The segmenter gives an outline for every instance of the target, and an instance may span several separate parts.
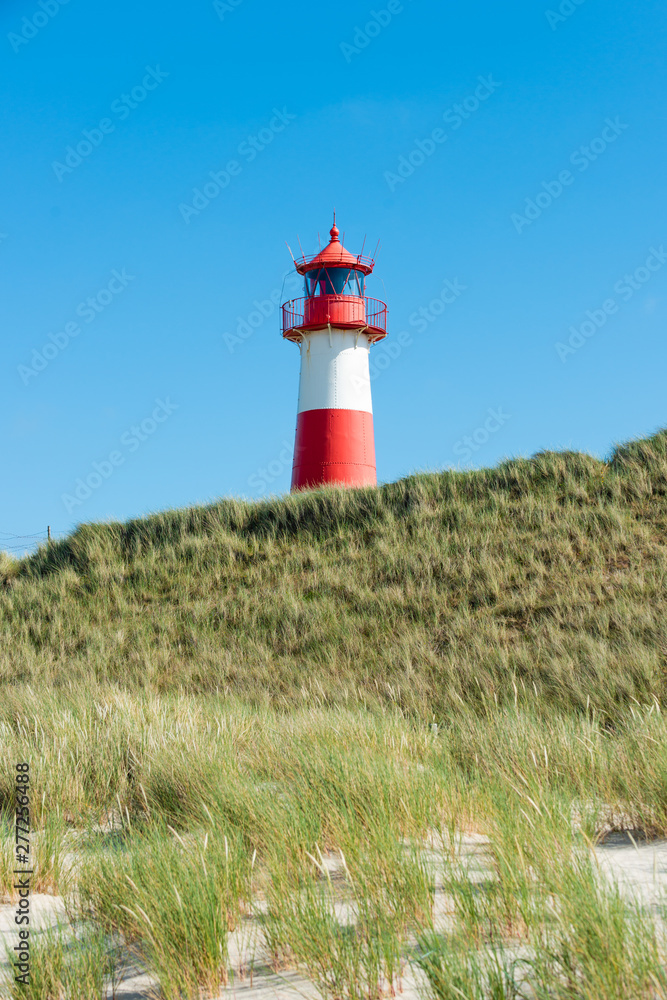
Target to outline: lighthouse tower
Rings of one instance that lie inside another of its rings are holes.
[[[334,217],[329,244],[315,256],[295,260],[296,271],[305,279],[305,297],[286,302],[282,307],[282,336],[300,346],[301,366],[296,436],[292,478],[292,491],[332,484],[356,487],[377,484],[369,364],[369,347],[386,336],[386,303],[365,296],[365,279],[374,269],[375,259],[350,253],[343,247]]]

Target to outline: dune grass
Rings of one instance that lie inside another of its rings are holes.
[[[607,463],[576,454],[545,454],[479,472],[416,476],[375,490],[318,492],[255,504],[233,501],[117,525],[86,525],[26,561],[0,561],[0,891],[11,898],[11,825],[15,762],[30,761],[35,890],[64,893],[73,928],[41,938],[30,996],[43,1000],[101,990],[99,973],[116,941],[147,966],[169,999],[214,995],[230,979],[230,936],[248,927],[249,942],[279,971],[298,969],[309,975],[325,1000],[377,1000],[398,990],[406,969],[415,969],[430,1000],[606,1000],[667,998],[662,916],[628,900],[597,870],[590,847],[610,830],[628,829],[636,836],[667,836],[667,592],[667,432],[616,450]],[[480,842],[481,869],[474,872],[466,845]]]
[[[437,731],[392,709],[372,712],[339,708],[303,709],[287,713],[230,704],[221,696],[123,694],[75,689],[42,697],[38,725],[9,702],[0,706],[7,760],[21,749],[32,760],[36,800],[44,802],[37,825],[62,816],[78,835],[66,886],[71,916],[102,934],[122,940],[160,981],[166,998],[197,997],[202,989],[214,993],[229,978],[228,935],[245,922],[254,921],[276,969],[299,968],[312,977],[325,1000],[368,1000],[397,990],[407,962],[420,961],[435,1000],[449,997],[442,982],[455,983],[471,999],[512,996],[530,983],[537,996],[594,1000],[665,997],[663,933],[653,914],[623,900],[595,869],[589,846],[611,829],[631,829],[635,836],[667,835],[667,721],[655,701],[618,711],[614,725],[596,713],[536,712],[529,700],[479,714],[467,708],[442,719]],[[468,834],[486,837],[483,878],[473,878],[459,847]],[[448,901],[446,926],[434,929],[433,882],[442,883]],[[109,764],[103,785],[96,778],[105,755]]]
[[[94,854],[82,864],[78,876],[78,897],[81,914],[110,934],[118,933],[130,948],[138,946],[138,953],[150,971],[161,983],[164,997],[171,1000],[184,996],[198,998],[202,989],[213,993],[228,981],[228,934],[240,921],[242,902],[249,901],[251,864],[237,842],[206,832],[200,837],[165,836],[166,830],[161,834],[153,831],[129,838],[125,849],[107,854]]]
[[[611,714],[629,699],[665,694],[666,603],[667,431],[616,450],[607,463],[577,453],[546,453],[486,470],[419,475],[375,489],[320,491],[256,503],[228,499],[208,507],[166,512],[125,524],[86,525],[0,576],[0,681],[60,685],[85,681],[156,692],[224,693],[257,705],[393,705],[430,719],[463,703],[483,705],[513,700],[515,688],[532,692],[544,704],[590,705]]]
[[[90,1000],[102,997],[105,984],[114,982],[115,972],[113,950],[104,934],[97,930],[62,924],[32,936],[29,982],[18,982],[8,974],[5,984],[8,1000]],[[9,963],[14,957],[8,953]]]

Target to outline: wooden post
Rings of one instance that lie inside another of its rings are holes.
[[[49,544],[50,546],[51,540],[51,530],[50,526],[51,525],[47,526],[47,544]]]

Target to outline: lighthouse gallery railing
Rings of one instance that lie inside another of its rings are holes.
[[[283,336],[290,331],[304,327],[314,329],[318,327],[325,327],[329,324],[338,328],[360,329],[365,326],[372,330],[386,332],[387,314],[387,307],[385,303],[374,298],[343,295],[323,295],[325,296],[306,297],[290,300],[282,305],[282,330]]]

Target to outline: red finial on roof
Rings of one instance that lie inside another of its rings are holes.
[[[348,252],[340,242],[340,232],[336,224],[334,211],[334,222],[330,232],[330,243],[315,256],[308,257],[302,253],[302,257],[295,262],[298,273],[304,274],[308,271],[323,267],[346,267],[359,270],[368,275],[373,270],[374,260],[360,255],[354,255]]]

